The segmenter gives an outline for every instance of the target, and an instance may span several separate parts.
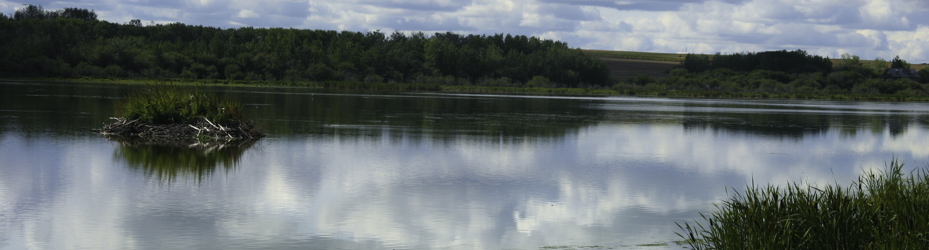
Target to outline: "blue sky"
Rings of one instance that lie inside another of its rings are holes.
[[[101,19],[124,24],[132,19],[139,19],[146,23],[164,23],[177,22],[227,28],[247,26],[364,31],[380,30],[387,33],[397,30],[405,32],[422,31],[428,34],[449,31],[472,34],[507,33],[534,36],[565,41],[573,48],[683,53],[725,53],[789,49],[802,49],[811,53],[835,58],[844,53],[859,55],[864,59],[883,58],[888,60],[897,55],[912,63],[929,63],[929,1],[923,0],[571,0],[381,0],[300,1],[280,0],[257,1],[247,0],[130,0],[14,1],[0,0],[0,12],[10,15],[24,4],[41,5],[47,9],[74,7],[94,9]]]

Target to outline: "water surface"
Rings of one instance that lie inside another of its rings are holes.
[[[674,223],[690,221],[713,208],[712,203],[727,198],[726,187],[742,188],[750,184],[801,182],[813,185],[848,184],[864,171],[879,169],[894,156],[906,161],[909,169],[929,164],[929,104],[913,104],[809,101],[715,100],[609,97],[603,98],[330,92],[304,89],[242,88],[212,87],[210,91],[241,100],[269,136],[255,143],[233,147],[160,147],[113,142],[89,131],[111,120],[113,102],[141,85],[0,82],[0,249],[76,249],[250,249],[356,249],[360,248],[409,249],[438,248],[463,249],[536,249],[543,247],[677,248]],[[668,242],[662,247],[636,246]]]

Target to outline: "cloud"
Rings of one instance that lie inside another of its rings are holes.
[[[929,21],[929,2],[921,0],[625,0],[580,0],[568,1],[546,0],[394,0],[298,1],[280,0],[264,1],[168,0],[164,1],[144,0],[126,1],[100,0],[72,3],[53,1],[33,1],[49,9],[76,7],[95,9],[101,18],[113,22],[124,23],[132,19],[162,23],[176,22],[223,27],[253,26],[258,27],[283,27],[361,31],[422,31],[426,33],[451,31],[472,34],[506,33],[564,39],[570,46],[593,49],[635,49],[659,52],[697,52],[706,53],[799,48],[829,56],[847,52],[870,59],[879,54],[898,54],[911,60],[924,60],[929,57],[929,52],[918,47],[918,41],[899,35],[890,43],[885,37],[891,34],[917,34]],[[0,11],[10,14],[21,5],[7,0],[0,0]]]
[[[703,2],[707,2],[707,0],[627,0],[623,1],[609,0],[576,0],[566,3],[566,1],[550,0],[540,0],[540,2],[553,4],[562,3],[574,5],[587,6],[603,7],[621,10],[654,11],[677,11],[682,7],[689,4],[698,4]],[[722,2],[734,4],[744,2],[743,0],[723,0]]]
[[[240,11],[238,15],[239,18],[255,18],[262,17],[257,13],[256,13],[253,11],[245,9],[244,9]]]
[[[386,0],[382,1],[378,0],[363,0],[355,2],[359,4],[376,6],[385,8],[422,11],[436,11],[449,12],[458,10],[473,3],[471,0],[440,0],[436,1],[426,0]]]

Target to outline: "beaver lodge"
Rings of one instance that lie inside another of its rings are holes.
[[[231,100],[218,98],[201,90],[183,89],[175,86],[161,85],[156,85],[130,95],[123,100],[116,103],[115,109],[118,117],[111,117],[115,122],[105,125],[100,129],[96,131],[111,139],[139,141],[156,144],[166,144],[216,142],[226,142],[258,139],[264,136],[257,128],[254,123],[245,119],[242,114],[243,109],[240,103]]]

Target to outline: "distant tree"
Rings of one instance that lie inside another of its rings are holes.
[[[860,61],[860,57],[856,55],[854,55],[847,53],[845,53],[841,55],[841,63],[838,68],[847,69],[856,69],[862,67],[862,63]]]
[[[827,73],[831,71],[833,66],[831,61],[827,58],[808,54],[806,51],[800,50],[791,51],[782,50],[778,51],[774,51],[739,53],[724,55],[718,53],[712,57],[705,55],[695,55],[691,54],[685,57],[682,67],[691,72],[696,73],[719,68],[727,68],[737,71],[748,72],[756,70],[764,70],[781,71],[789,73],[812,73],[816,72]]]
[[[885,59],[878,57],[873,60],[871,64],[871,68],[873,69],[875,75],[879,75],[883,74],[885,70],[889,67],[889,64]]]
[[[279,79],[325,81],[418,82],[442,81],[452,84],[476,83],[486,78],[505,85],[528,82],[538,75],[536,85],[585,86],[610,84],[609,72],[603,62],[576,49],[569,48],[566,43],[533,37],[506,35],[466,35],[444,32],[429,36],[419,32],[407,35],[398,31],[388,35],[378,31],[362,32],[249,27],[226,29],[178,23],[142,25],[142,20],[134,19],[122,24],[96,21],[96,12],[75,8],[47,11],[36,5],[29,5],[15,12],[15,20],[36,19],[29,22],[3,22],[0,26],[0,52],[0,73],[6,75],[124,77],[178,77],[196,79],[223,79],[268,80]]]
[[[684,69],[690,72],[702,72],[711,69],[711,60],[710,56],[706,55],[691,54],[687,54],[682,65]],[[716,56],[721,56],[718,52]]]
[[[920,76],[920,82],[925,83],[929,83],[929,68],[924,68],[918,71],[918,72]]]
[[[83,9],[75,8],[66,8],[61,11],[60,17],[64,18],[84,20],[90,21],[93,20],[97,20],[97,14],[92,10]]]
[[[40,4],[39,6],[33,5],[27,5],[27,7],[17,10],[14,14],[14,20],[37,19],[46,19],[46,13]]]
[[[899,57],[899,55],[897,55],[891,62],[891,68],[901,68],[908,69],[910,68],[910,64],[904,60]]]

